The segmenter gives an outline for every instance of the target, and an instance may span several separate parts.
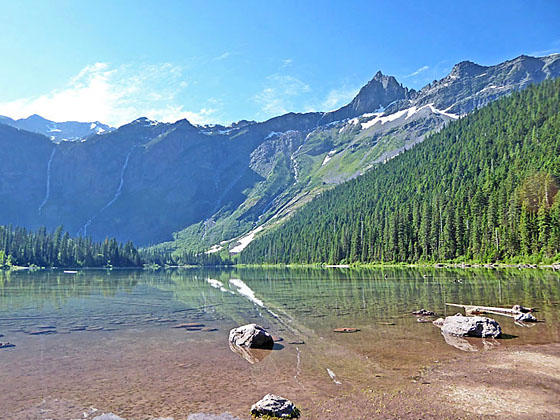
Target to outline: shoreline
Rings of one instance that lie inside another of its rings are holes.
[[[281,264],[243,264],[221,265],[180,265],[137,267],[133,266],[129,267],[47,267],[25,266],[13,266],[6,268],[0,268],[0,272],[25,271],[45,271],[49,270],[53,271],[68,270],[86,270],[90,271],[97,270],[101,271],[132,270],[155,271],[162,269],[224,268],[306,268],[329,269],[361,269],[384,268],[413,268],[482,269],[543,269],[547,270],[560,271],[560,262],[549,264],[519,263],[455,263],[437,262],[435,263],[373,263],[333,264],[319,263],[307,264],[303,263]]]

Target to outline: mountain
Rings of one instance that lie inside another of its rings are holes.
[[[342,120],[355,117],[370,112],[382,112],[388,106],[399,101],[406,100],[414,96],[416,92],[404,87],[392,76],[383,75],[381,71],[378,71],[372,80],[362,87],[356,97],[348,104],[335,111],[324,114],[322,121],[327,122]]]
[[[240,261],[244,263],[304,263],[405,262],[455,260],[475,260],[487,262],[512,259],[518,256],[555,259],[560,258],[560,143],[560,79],[540,84],[495,102],[448,126],[413,149],[370,171],[366,175],[327,192],[307,205],[283,225],[256,238],[241,254]]]
[[[64,141],[73,141],[80,140],[94,134],[100,134],[114,130],[113,128],[97,121],[93,122],[78,122],[74,121],[60,122],[56,122],[48,120],[35,114],[23,119],[14,120],[8,117],[0,116],[0,124],[8,125],[19,129],[42,134],[50,138],[53,142],[58,143]]]
[[[560,54],[541,58],[521,57],[495,66],[470,68],[469,64],[459,63],[447,77],[416,92],[400,85],[395,78],[378,73],[347,106],[331,112],[289,113],[263,122],[243,121],[227,126],[196,126],[183,119],[170,125],[141,118],[112,131],[89,136],[87,142],[62,142],[54,145],[50,138],[0,124],[0,161],[7,162],[0,167],[0,202],[0,223],[35,228],[44,225],[51,229],[61,224],[70,232],[90,236],[98,241],[112,235],[119,241],[131,240],[142,246],[159,244],[157,250],[222,250],[241,251],[253,238],[283,222],[315,197],[341,183],[357,177],[387,162],[454,120],[492,100],[547,78],[559,77]]]

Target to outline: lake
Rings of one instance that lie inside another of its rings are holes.
[[[268,393],[286,396],[302,409],[304,418],[368,418],[395,408],[416,417],[419,405],[426,404],[423,395],[430,385],[423,375],[435,366],[456,361],[467,363],[472,358],[560,342],[560,273],[539,270],[437,269],[392,268],[388,269],[244,269],[111,270],[86,270],[73,274],[51,271],[0,273],[0,341],[14,343],[15,347],[0,349],[0,418],[13,419],[91,419],[110,412],[126,419],[192,419],[215,418],[201,413],[248,418],[250,406]],[[497,316],[507,339],[445,339],[435,325],[420,322],[410,313],[422,307],[447,316],[459,311],[445,306],[445,302],[506,307],[516,304],[538,308],[539,324],[516,325],[511,318]],[[257,322],[278,339],[273,350],[231,349],[227,341],[230,328]],[[359,328],[359,333],[337,333],[332,330],[344,327]],[[440,406],[432,414],[454,415],[447,406]],[[197,324],[190,328],[175,328],[184,323]]]

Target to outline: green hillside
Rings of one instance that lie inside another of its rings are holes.
[[[305,263],[404,262],[458,260],[498,261],[531,258],[537,260],[558,258],[560,251],[560,199],[557,195],[560,176],[560,80],[541,83],[497,101],[451,124],[419,145],[362,176],[324,193],[300,210],[286,223],[256,238],[239,257],[241,263]]]

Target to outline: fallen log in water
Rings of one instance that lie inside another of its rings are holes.
[[[522,314],[531,311],[532,313],[532,308],[524,308],[518,305],[515,306],[516,309],[510,308],[493,307],[473,305],[466,305],[450,303],[445,303],[445,305],[450,306],[464,308],[466,315],[492,314],[501,315],[510,317],[515,318]],[[526,311],[516,310],[518,308],[527,309]]]

